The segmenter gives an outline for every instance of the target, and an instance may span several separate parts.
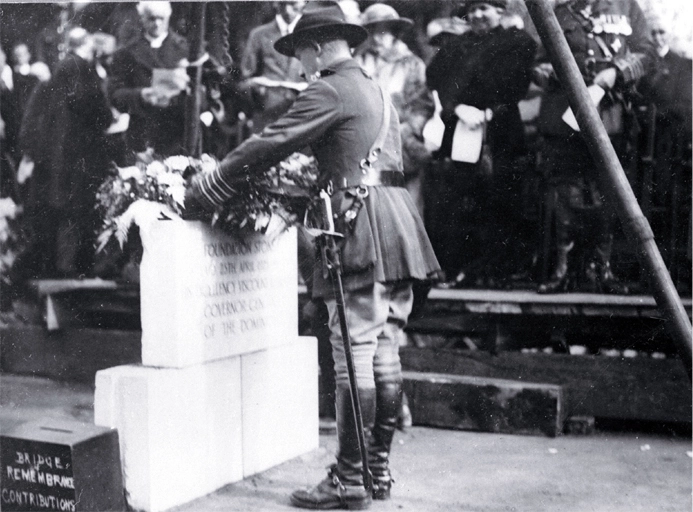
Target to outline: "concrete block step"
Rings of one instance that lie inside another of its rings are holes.
[[[404,371],[404,388],[409,400],[413,424],[438,427],[498,433],[556,436],[562,432],[565,409],[562,386],[554,384],[525,382],[502,379],[423,372]]]

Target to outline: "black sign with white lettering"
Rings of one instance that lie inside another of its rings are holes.
[[[0,445],[0,464],[2,468],[0,479],[1,503],[3,511],[76,511],[76,500],[71,451],[70,446],[15,438],[3,436]]]

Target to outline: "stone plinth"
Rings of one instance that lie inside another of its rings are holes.
[[[184,368],[157,368],[131,365],[115,367],[98,372],[96,378],[95,423],[118,428],[129,505],[135,509],[157,512],[195,499],[236,481],[318,447],[318,430],[317,347],[315,338],[286,335],[282,345],[270,347],[260,351]]]
[[[257,235],[240,240],[227,236],[201,222],[183,221],[174,215],[169,221],[151,216],[140,224],[140,233],[144,249],[140,270],[142,341],[142,363],[147,366],[180,368],[257,350],[284,342],[298,333],[297,251],[295,229],[269,235]]]
[[[243,471],[245,477],[259,472],[318,447],[319,436],[317,343],[315,338],[299,337],[296,342],[241,356],[241,363],[243,430]]]
[[[232,358],[221,361],[180,369],[169,369],[127,365],[99,371],[96,377],[95,408],[95,424],[118,428],[128,504],[135,510],[160,511],[191,500],[242,478],[241,397],[240,358]]]

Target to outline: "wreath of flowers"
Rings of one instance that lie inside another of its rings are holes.
[[[199,159],[181,155],[161,159],[150,151],[138,154],[138,160],[134,166],[118,168],[114,166],[111,174],[98,189],[96,207],[104,221],[97,242],[97,252],[103,250],[114,235],[122,248],[128,237],[129,230],[141,209],[137,207],[144,201],[164,204],[175,214],[183,216],[185,207],[184,201],[188,178],[199,172],[209,172],[218,166],[218,160],[204,153]],[[314,158],[297,152],[263,172],[255,172],[239,177],[233,185],[234,195],[209,218],[211,224],[229,234],[239,237],[252,233],[265,232],[273,216],[278,216],[287,228],[299,222],[308,203],[317,193],[318,168]]]

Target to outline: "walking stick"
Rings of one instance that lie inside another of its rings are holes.
[[[321,252],[321,258],[323,265],[323,274],[326,278],[329,273],[335,298],[344,348],[348,374],[350,395],[353,413],[353,418],[356,428],[362,463],[364,486],[370,496],[372,492],[372,479],[368,463],[368,454],[366,446],[362,414],[354,366],[350,335],[347,323],[339,251],[335,239],[344,235],[335,232],[331,206],[330,197],[325,191],[321,191],[319,204],[322,229],[318,237],[318,242]]]
[[[665,317],[667,326],[690,379],[692,368],[692,340],[691,323],[679,297],[656,244],[649,223],[642,212],[598,113],[591,100],[582,76],[553,10],[548,0],[526,0],[526,6],[547,51],[556,73],[567,94],[570,104],[593,159],[600,172],[600,178],[605,185],[604,189],[615,203],[625,231],[631,240],[637,244],[643,267],[650,277],[655,300]]]

